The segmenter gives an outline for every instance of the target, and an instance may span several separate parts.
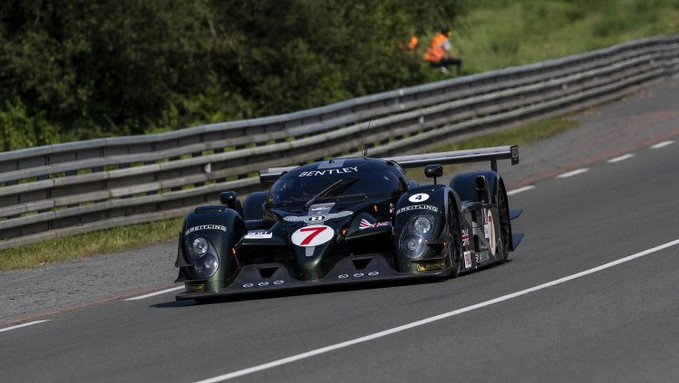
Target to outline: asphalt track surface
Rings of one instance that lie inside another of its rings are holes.
[[[522,165],[499,168],[513,191],[509,204],[525,212],[514,224],[514,230],[527,235],[508,263],[444,281],[231,301],[205,305],[174,301],[172,292],[132,300],[97,298],[100,302],[66,310],[38,311],[33,317],[0,327],[0,369],[2,382],[197,382],[202,381],[283,382],[444,381],[601,382],[679,382],[679,198],[679,93],[676,81],[658,85],[629,99],[579,117],[584,127],[522,150]],[[129,286],[114,294],[129,296],[133,288]]]

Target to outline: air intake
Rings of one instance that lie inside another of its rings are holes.
[[[373,258],[371,257],[369,258],[356,258],[352,260],[354,264],[354,266],[357,270],[361,270],[365,269],[372,260]]]
[[[258,269],[260,274],[261,278],[265,279],[267,278],[271,278],[276,271],[277,271],[278,267],[264,267]]]

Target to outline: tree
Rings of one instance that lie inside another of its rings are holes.
[[[4,123],[3,132],[32,130],[28,140],[5,139],[4,149],[107,136],[138,134],[182,128],[196,124],[249,118],[297,111],[364,95],[422,83],[433,79],[431,71],[422,70],[421,60],[406,56],[397,47],[407,28],[430,32],[445,20],[453,20],[464,7],[459,1],[445,6],[429,0],[412,3],[402,0],[365,1],[361,0],[326,1],[310,0],[217,1],[205,0],[106,0],[38,1],[6,0],[0,7],[0,98],[5,101],[0,107]]]

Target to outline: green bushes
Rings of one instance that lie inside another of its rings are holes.
[[[426,0],[413,5],[404,0],[369,2],[350,0],[339,2],[308,0],[228,1],[194,0],[118,0],[50,2],[7,0],[0,5],[0,112],[2,118],[2,149],[7,150],[56,142],[172,130],[198,124],[236,120],[297,111],[359,96],[430,81],[431,72],[420,71],[421,61],[406,62],[397,45],[405,28],[425,29],[435,20],[453,20],[462,6],[440,6],[434,1]]]
[[[0,4],[0,141],[4,150],[101,137],[161,132],[196,125],[288,113],[356,97],[447,78],[424,63],[421,56],[438,25],[451,25],[456,31],[452,43],[464,62],[463,73],[473,73],[560,57],[640,37],[678,32],[679,0],[534,0],[512,1],[485,0],[444,2],[429,0],[336,1],[302,0],[223,1],[211,0],[79,0],[55,3],[6,0]],[[408,55],[397,47],[408,37],[409,31],[416,31],[421,40],[417,52]]]
[[[27,111],[25,105],[19,100],[5,100],[0,107],[0,148],[4,151],[12,150],[16,148],[20,148],[51,144],[57,142],[58,134],[57,130],[52,126],[48,124],[44,117],[44,113],[41,113],[36,116],[30,116]]]

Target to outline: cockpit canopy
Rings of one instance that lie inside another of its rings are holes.
[[[282,175],[274,184],[271,189],[271,197],[272,207],[279,208],[293,205],[304,204],[312,198],[316,198],[314,203],[383,198],[396,198],[406,191],[407,187],[405,173],[396,163],[378,159],[364,158],[353,158],[351,159],[338,159],[306,165],[296,168]],[[330,189],[317,198],[318,194],[329,188]]]

